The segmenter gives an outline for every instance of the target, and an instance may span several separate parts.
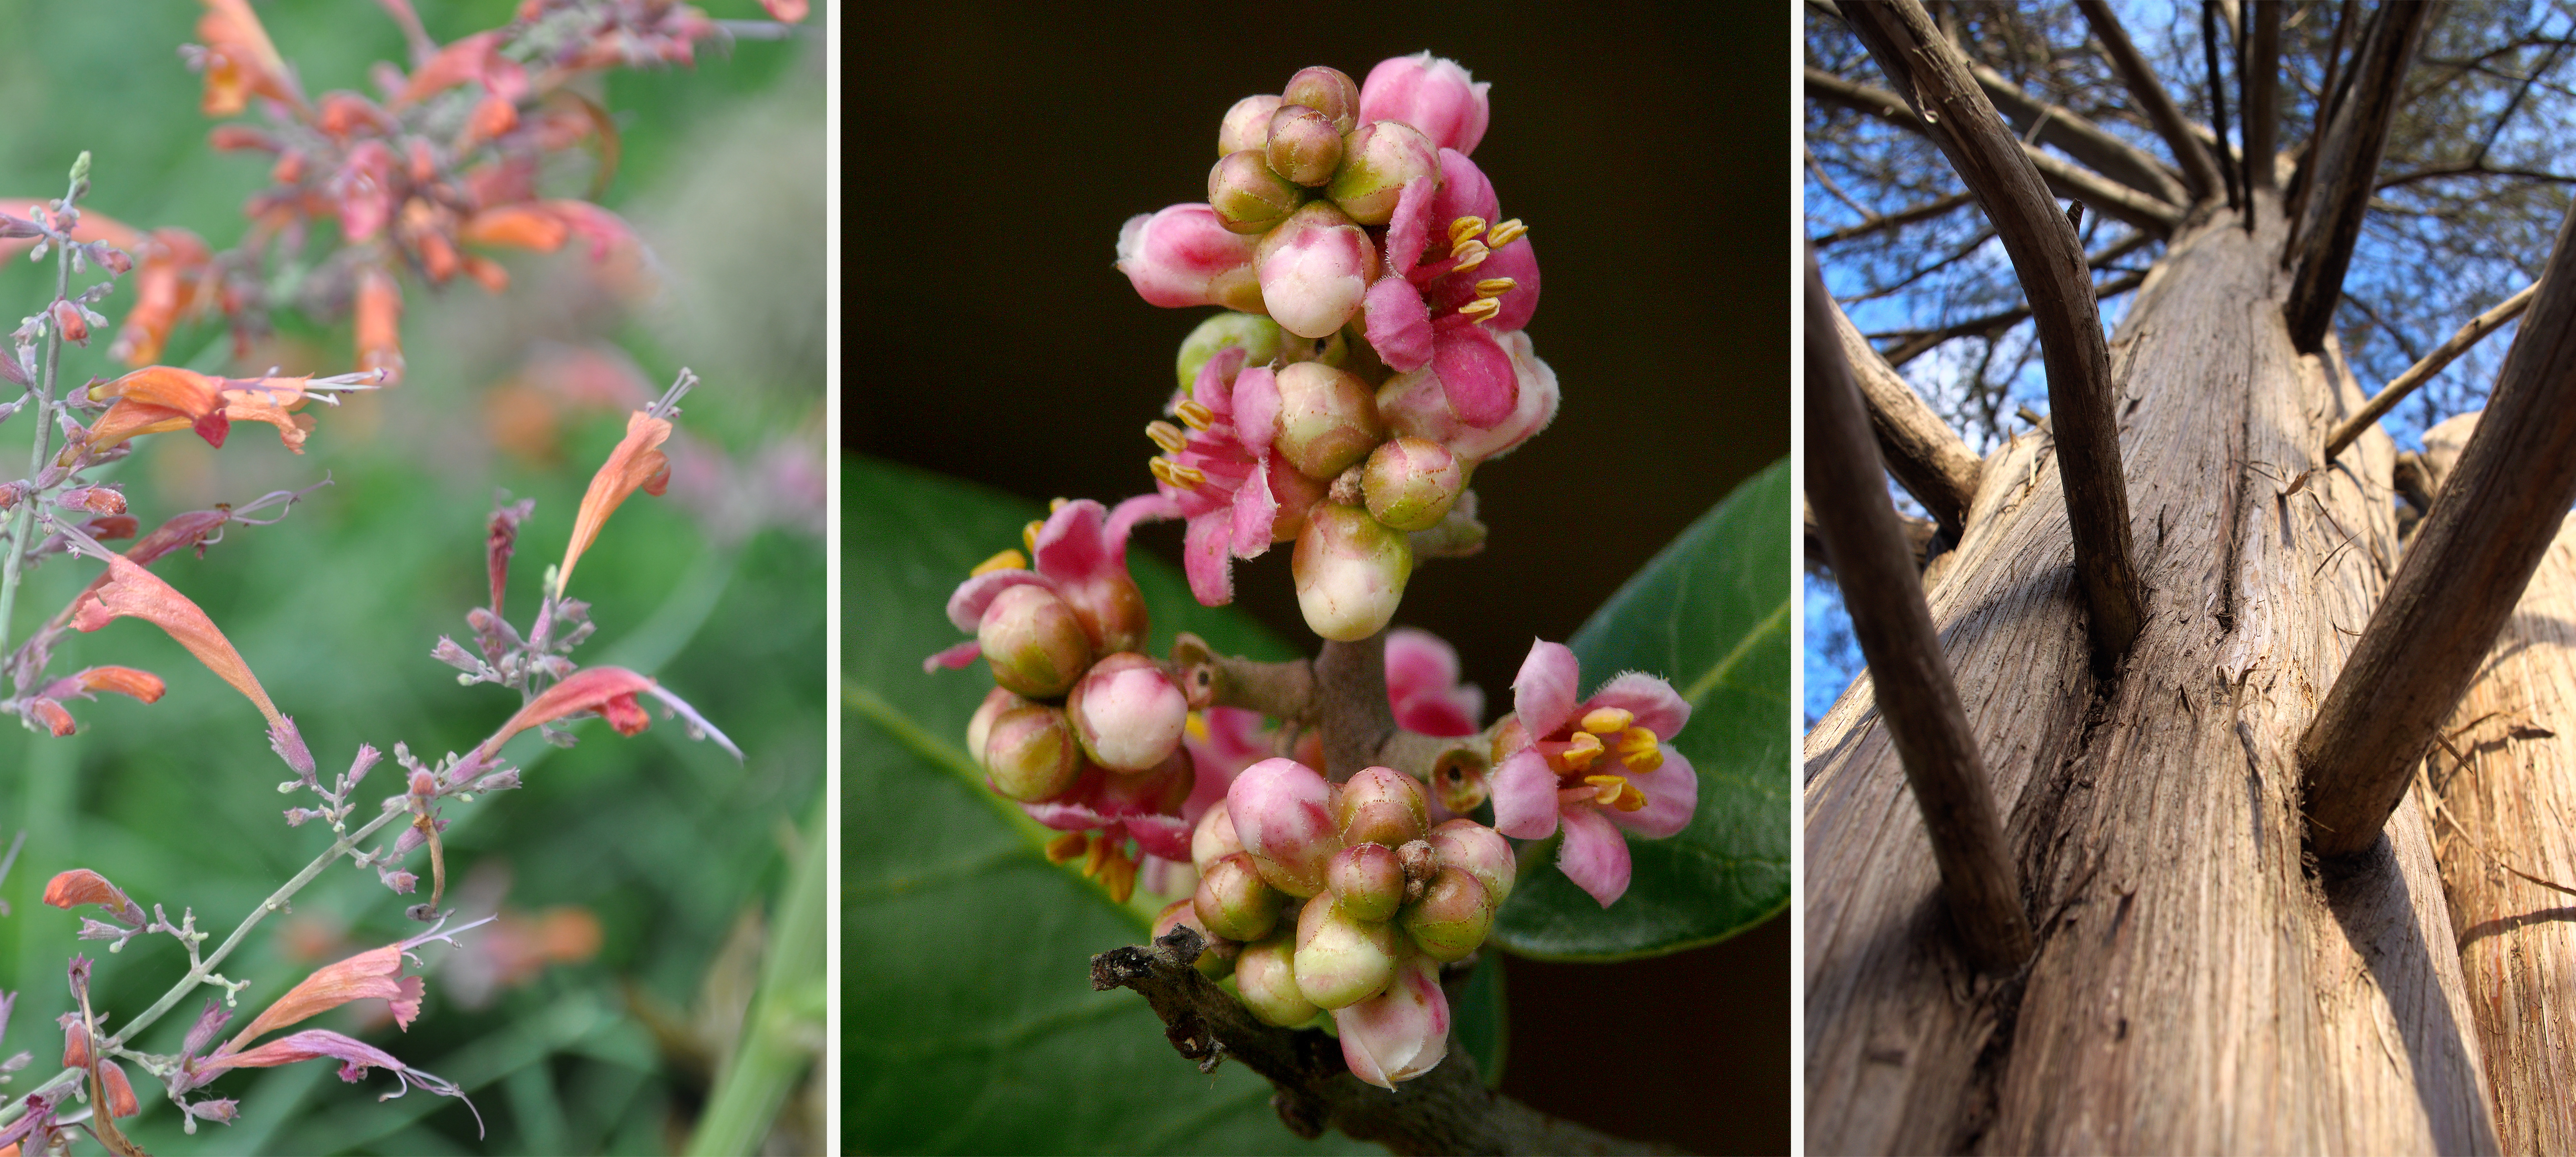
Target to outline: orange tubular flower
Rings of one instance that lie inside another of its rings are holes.
[[[429,937],[424,936],[364,952],[318,970],[273,1003],[218,1051],[222,1053],[240,1052],[245,1045],[262,1035],[356,1000],[387,999],[398,1026],[406,1030],[418,1014],[423,991],[420,977],[401,975],[406,952]]]
[[[131,367],[147,366],[158,359],[174,326],[198,304],[202,287],[212,275],[211,250],[201,238],[186,229],[164,228],[138,241],[141,264],[135,276],[136,303],[122,324],[110,355]]]
[[[141,618],[158,626],[217,675],[249,698],[269,721],[273,730],[292,730],[232,644],[195,603],[144,568],[122,555],[109,559],[110,581],[81,605],[72,622],[76,630],[93,632],[120,616]]]
[[[581,554],[592,544],[608,517],[638,488],[657,497],[665,493],[670,463],[660,448],[673,430],[669,421],[638,410],[630,415],[627,434],[594,476],[580,504],[570,542],[558,574],[557,593],[568,588],[569,579]]]
[[[399,385],[404,369],[400,329],[403,302],[399,285],[390,274],[378,267],[368,266],[359,270],[354,313],[354,329],[357,365],[361,371],[383,371],[386,386]]]
[[[196,30],[206,49],[203,64],[205,86],[200,108],[211,117],[231,117],[244,111],[252,94],[267,96],[306,112],[306,101],[247,0],[203,0],[206,10]]]
[[[527,729],[581,712],[597,712],[622,735],[633,735],[645,729],[651,719],[634,696],[655,687],[654,680],[627,669],[612,667],[591,667],[579,671],[552,686],[527,703],[477,749],[472,760],[479,764],[487,763],[510,738]]]
[[[149,366],[91,388],[91,400],[115,400],[88,432],[84,448],[100,450],[139,435],[191,428],[214,447],[222,447],[233,421],[258,421],[278,427],[282,444],[300,454],[313,419],[288,413],[304,403],[308,377],[229,379],[166,366]]]
[[[143,911],[129,896],[98,873],[88,869],[74,869],[57,874],[50,880],[43,894],[44,904],[67,910],[84,905],[96,904],[117,918],[139,926],[146,920]]]

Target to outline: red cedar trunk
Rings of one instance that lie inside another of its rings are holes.
[[[2320,880],[2303,866],[2293,747],[2382,592],[2397,559],[2389,439],[2375,430],[2291,495],[2334,421],[2364,400],[2334,349],[2304,358],[2292,349],[2281,306],[2290,280],[2276,265],[2285,230],[2268,191],[2255,236],[2224,212],[2185,227],[2133,306],[2111,351],[2133,539],[2149,593],[2144,633],[2113,678],[2092,675],[2055,460],[2042,435],[2024,435],[1985,463],[1966,538],[1927,596],[2007,824],[2041,949],[2025,977],[1994,984],[1972,976],[1947,926],[1921,824],[1863,678],[1810,734],[1807,747],[1806,1113],[1811,1152],[2490,1152],[2497,1144],[2453,937],[2422,815],[2410,798],[2370,862]]]

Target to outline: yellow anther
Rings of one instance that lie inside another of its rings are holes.
[[[970,572],[970,577],[978,576],[998,570],[1015,569],[1027,569],[1027,560],[1020,550],[1005,549],[975,566]]]
[[[1454,271],[1459,272],[1471,271],[1480,265],[1490,254],[1490,250],[1484,243],[1470,239],[1454,247],[1451,255],[1455,262]]]
[[[1110,840],[1104,838],[1093,840],[1090,844],[1081,872],[1087,878],[1097,878],[1116,853]]]
[[[1084,832],[1067,832],[1050,841],[1045,847],[1045,854],[1051,863],[1063,864],[1083,855],[1089,843],[1089,837]]]
[[[1588,768],[1606,749],[1599,737],[1588,732],[1577,732],[1554,762],[1560,762],[1566,772],[1580,772]]]
[[[1188,441],[1179,427],[1163,421],[1153,421],[1145,429],[1148,437],[1167,453],[1177,454],[1184,450]]]
[[[1168,459],[1157,457],[1149,460],[1149,468],[1157,479],[1181,489],[1196,489],[1205,482],[1204,472]]]
[[[1655,771],[1662,766],[1663,758],[1658,738],[1651,730],[1632,726],[1623,731],[1618,738],[1616,748],[1618,756],[1633,772],[1644,773]]]
[[[1625,777],[1618,775],[1593,775],[1584,777],[1583,782],[1594,788],[1594,802],[1603,806],[1615,806],[1625,791],[1631,790]]]
[[[1104,864],[1098,878],[1114,903],[1125,904],[1135,892],[1139,864],[1120,852],[1111,855]]]
[[[1044,525],[1043,521],[1033,520],[1023,526],[1023,542],[1028,552],[1032,555],[1037,553],[1037,538]]]
[[[1460,307],[1458,313],[1478,323],[1488,320],[1499,313],[1501,306],[1497,298],[1479,298]]]
[[[1182,421],[1193,429],[1203,431],[1207,430],[1212,426],[1214,418],[1213,412],[1205,405],[1194,400],[1183,400],[1175,409],[1176,414]]]
[[[1069,499],[1062,497],[1052,498],[1049,505],[1050,514],[1057,511],[1069,504]]]
[[[1188,713],[1185,719],[1185,728],[1188,735],[1203,742],[1209,741],[1210,735],[1203,712],[1193,711]]]
[[[1481,279],[1475,284],[1475,291],[1480,298],[1499,297],[1516,288],[1516,281],[1508,277]]]
[[[1519,219],[1511,219],[1495,225],[1487,235],[1487,242],[1490,247],[1498,249],[1527,235],[1528,229]]]
[[[1634,714],[1629,710],[1612,707],[1595,708],[1583,716],[1580,725],[1582,730],[1596,734],[1607,735],[1621,733],[1634,725]]]
[[[1454,248],[1485,231],[1488,223],[1480,216],[1468,215],[1454,219],[1448,229],[1449,238]]]

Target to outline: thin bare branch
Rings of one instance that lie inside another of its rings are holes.
[[[2555,184],[2576,184],[2576,176],[2539,170],[2509,167],[2494,167],[2477,160],[2431,165],[2378,179],[2375,190],[2383,191],[2425,181],[2459,177],[2502,177],[2540,181]]]
[[[2228,208],[2232,210],[2241,206],[2236,166],[2227,163],[2227,122],[2225,92],[2219,60],[2217,40],[2217,0],[2203,0],[2201,25],[2203,54],[2206,66],[2207,95],[2211,105],[2211,131],[2221,162],[2220,166]]]
[[[2010,973],[2031,957],[2034,940],[1976,739],[1969,728],[1884,481],[1885,474],[1857,386],[1835,338],[1836,312],[1810,259],[1806,284],[1807,494],[1878,694],[1877,704],[1927,829],[1949,910],[1969,958],[1989,973]],[[1854,4],[1845,10],[1856,27],[1870,22],[1875,5]]]
[[[2294,347],[2305,353],[2321,351],[2361,229],[2394,114],[2401,81],[2427,19],[2427,5],[2400,3],[2382,9],[2353,64],[2352,90],[2326,134],[2326,145],[2317,155],[2314,192],[2298,229],[2299,262],[2284,312]]]
[[[2331,462],[2362,433],[2420,386],[2478,343],[2524,311],[2536,295],[2540,285],[2536,282],[2468,322],[2446,341],[2388,383],[2359,410],[2338,426],[2327,440],[2324,457]]]
[[[2243,79],[2244,155],[2252,188],[2276,189],[2275,155],[2278,145],[2279,44],[2282,4],[2257,0],[2249,5],[2252,24]]]
[[[2028,133],[2037,125],[2036,143],[2056,148],[2104,176],[2178,208],[2189,203],[2190,195],[2178,178],[2157,159],[2119,139],[2072,110],[2028,95],[2007,76],[1983,64],[1972,64],[1972,73],[1996,106],[2019,132]]]
[[[2420,528],[2384,598],[2298,747],[2310,842],[2320,857],[2347,857],[2371,848],[2413,776],[2414,767],[2469,684],[2576,498],[2576,235],[2576,212],[2563,221],[2541,282],[2476,431]]]
[[[2220,193],[2222,181],[2214,156],[2189,132],[2188,122],[2129,38],[2106,0],[2076,0],[2078,6],[2127,88],[2147,114],[2151,125],[2177,157],[2187,189],[2196,201]]]
[[[1869,421],[1890,472],[1956,542],[1964,532],[1964,519],[1975,497],[1982,461],[1903,378],[1874,351],[1830,296],[1824,300],[1838,341],[1867,406]]]
[[[1973,194],[1962,192],[1889,214],[1867,214],[1861,223],[1814,237],[1811,244],[1820,249],[1842,242],[1938,217],[1974,202]]]

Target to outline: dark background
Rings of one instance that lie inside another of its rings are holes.
[[[1209,311],[1149,307],[1111,266],[1119,225],[1132,215],[1203,198],[1219,118],[1233,102],[1321,62],[1363,79],[1376,60],[1431,48],[1492,83],[1492,126],[1474,156],[1539,247],[1546,288],[1531,334],[1565,390],[1555,425],[1475,478],[1492,538],[1482,557],[1422,567],[1399,618],[1452,640],[1497,715],[1533,636],[1562,641],[1634,570],[1738,483],[1788,451],[1792,283],[1788,231],[1794,14],[1763,5],[1723,12],[1569,5],[1493,7],[1313,3],[1216,13],[1207,7],[1062,8],[859,6],[844,44],[844,448],[973,479],[1030,497],[1126,497],[1150,488],[1144,430],[1173,390],[1177,344]],[[1787,920],[1777,918],[1724,944],[1615,966],[1509,960],[1510,1042],[1504,1089],[1538,1107],[1628,1135],[1710,1152],[1789,1150],[1791,964]],[[1239,604],[1285,638],[1305,638],[1281,548],[1236,568]],[[1178,565],[1179,527],[1143,530],[1138,545]]]

